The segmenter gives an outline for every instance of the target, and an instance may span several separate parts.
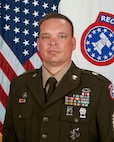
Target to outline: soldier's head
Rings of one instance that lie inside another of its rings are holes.
[[[39,37],[37,41],[37,46],[39,51],[42,58],[43,64],[46,68],[49,68],[49,66],[57,67],[60,68],[60,66],[64,66],[71,61],[71,58],[72,52],[75,48],[76,44],[76,42],[73,31],[73,25],[71,21],[65,16],[61,14],[55,13],[51,13],[47,15],[42,19],[41,20],[39,24]]]
[[[71,27],[71,33],[73,38],[74,34],[74,29],[72,21],[66,16],[62,14],[58,13],[50,13],[48,14],[42,18],[39,22],[39,35],[40,33],[40,28],[43,22],[47,20],[55,18],[58,19],[62,19],[69,23]],[[54,23],[53,22],[53,24],[54,24]]]

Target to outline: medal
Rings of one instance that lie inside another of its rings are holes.
[[[90,94],[91,90],[88,88],[83,88],[82,90],[82,94],[73,94],[73,96],[72,97],[66,96],[65,97],[65,105],[79,106],[88,107],[90,102]]]
[[[79,137],[80,137],[80,133],[79,128],[74,128],[74,129],[70,131],[70,135],[71,133],[70,137],[73,141],[74,140]]]
[[[67,106],[67,109],[66,116],[73,116],[73,106]]]

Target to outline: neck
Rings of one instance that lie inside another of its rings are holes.
[[[67,62],[65,63],[60,65],[56,65],[48,64],[43,63],[44,67],[47,69],[50,74],[55,75],[65,67],[69,62]]]

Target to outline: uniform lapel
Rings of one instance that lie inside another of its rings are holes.
[[[43,107],[43,106],[45,103],[45,94],[43,93],[45,93],[42,85],[42,81],[41,68],[40,70],[33,74],[31,78],[28,82],[28,86],[30,90],[31,93],[37,102],[38,103]]]
[[[80,69],[79,69],[72,63],[71,67],[70,68],[66,74],[64,76],[60,83],[51,97],[47,103],[46,107],[47,106],[54,102],[55,101],[56,101],[62,97],[66,95],[72,90],[78,86],[80,82],[81,73]]]

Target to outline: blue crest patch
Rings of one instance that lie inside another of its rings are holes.
[[[87,60],[92,63],[96,65],[102,66],[105,65],[112,64],[110,63],[114,62],[114,15],[108,13],[100,12],[95,23],[91,24],[84,32],[81,39],[81,49],[82,53]]]

